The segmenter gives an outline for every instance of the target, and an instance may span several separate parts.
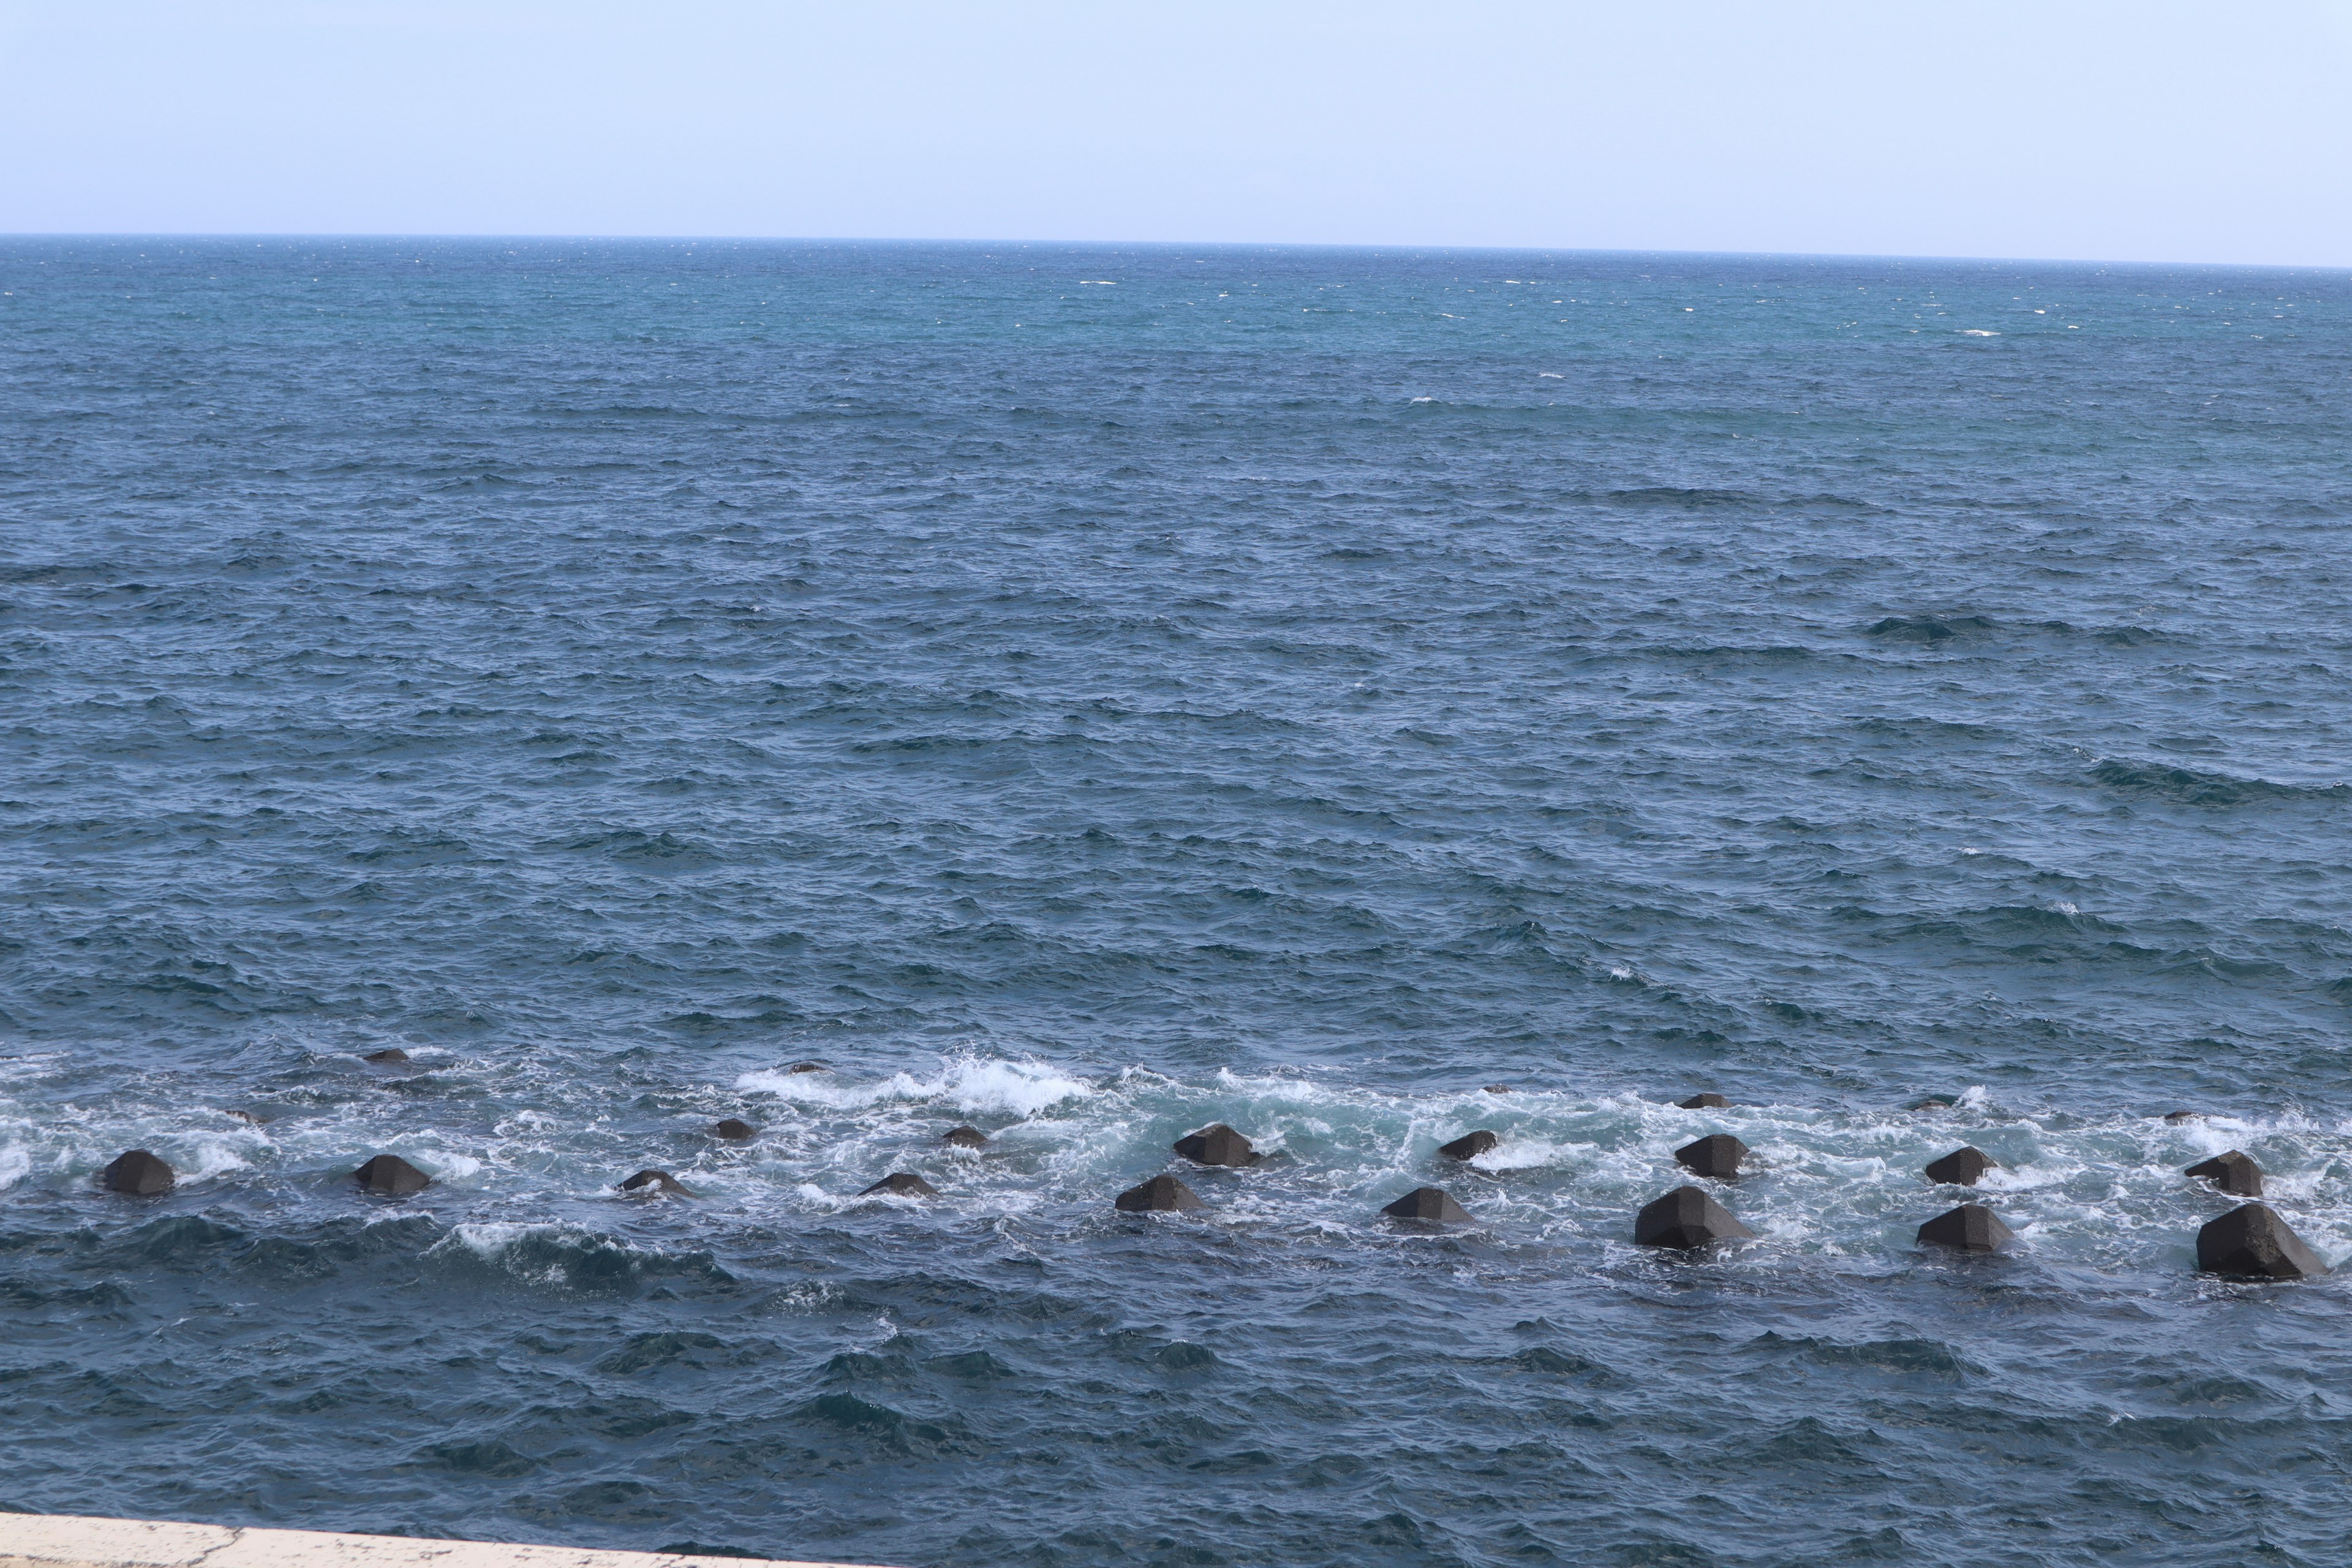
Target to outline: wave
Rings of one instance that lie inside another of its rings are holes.
[[[2097,784],[2118,792],[2161,798],[2193,806],[2221,808],[2260,802],[2342,802],[2352,798],[2352,785],[2342,782],[2321,784],[2287,784],[2257,777],[2195,770],[2173,764],[2110,759],[2097,762],[2088,774]]]

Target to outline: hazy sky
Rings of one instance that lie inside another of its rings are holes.
[[[1250,0],[1246,3],[755,4],[743,0],[468,0],[463,4],[272,0],[0,0],[0,231],[604,234],[1348,242],[2352,264],[2352,0],[2172,4],[2163,0],[1661,3]]]

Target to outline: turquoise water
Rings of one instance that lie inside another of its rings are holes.
[[[2195,1229],[2227,1205],[2179,1168],[2232,1146],[2262,1162],[2275,1205],[2329,1262],[2352,1259],[2352,277],[2338,273],[1616,255],[809,245],[11,239],[0,254],[0,1507],[650,1548],[687,1545],[911,1564],[2334,1563],[2347,1522],[2347,1280],[2251,1287],[2194,1273]],[[1718,1130],[1755,1149],[1754,1174],[1717,1193],[1759,1239],[1695,1261],[1635,1249],[1633,1212],[1679,1180],[1672,1149]],[[1983,1192],[2020,1237],[1998,1260],[1924,1256],[1912,1233],[1948,1204],[1917,1170],[1964,1142],[2002,1161]],[[1191,1173],[1205,1218],[1115,1216],[1109,1203],[1207,1121],[1228,1121],[1276,1156],[1253,1171]],[[1464,1202],[1471,1229],[1406,1233],[1376,1211],[1427,1182]],[[168,1197],[110,1196],[93,1174],[132,1146],[180,1169]],[[389,1151],[436,1178],[405,1203],[363,1199],[347,1173]],[[675,1171],[694,1199],[627,1200],[612,1184],[645,1165]],[[900,1168],[942,1189],[930,1204],[855,1195]],[[1478,1126],[1503,1142],[1465,1170],[1433,1150]],[[977,1155],[937,1142],[962,1121],[993,1136]]]

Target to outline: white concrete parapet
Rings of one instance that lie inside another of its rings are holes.
[[[0,1568],[862,1568],[853,1564],[821,1564],[572,1548],[373,1536],[330,1532],[0,1512]]]

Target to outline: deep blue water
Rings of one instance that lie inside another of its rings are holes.
[[[0,265],[0,1508],[933,1564],[2336,1563],[2352,1518],[2352,1276],[2260,1287],[2197,1276],[2193,1234],[2228,1204],[2179,1172],[2231,1146],[2263,1163],[2275,1205],[2331,1263],[2352,1259],[2352,275],[2305,272],[1620,255],[729,244],[8,240]],[[1760,1239],[1691,1261],[1633,1247],[1632,1213],[1680,1179],[1670,1151],[1717,1129],[1753,1145],[1756,1173],[1718,1192]],[[1918,1167],[1965,1141],[2004,1162],[1984,1190],[2020,1240],[1997,1260],[1924,1255],[1912,1232],[1947,1204]],[[1109,1201],[1213,1119],[1276,1153],[1256,1171],[1192,1173],[1206,1218],[1118,1217]],[[1472,1210],[1468,1231],[1408,1235],[1374,1212],[1427,1181]],[[169,1196],[109,1195],[93,1174],[131,1146],[180,1167]],[[437,1177],[407,1202],[363,1199],[347,1173],[388,1150]],[[1504,1137],[1473,1169],[1440,1169],[1435,1144],[1482,1125]],[[890,1169],[926,1173],[939,1202],[855,1200]],[[644,1203],[611,1185],[655,1164],[701,1194]],[[997,1138],[977,1156],[936,1142],[968,1119]],[[706,1135],[727,1114],[763,1129],[748,1147]]]

